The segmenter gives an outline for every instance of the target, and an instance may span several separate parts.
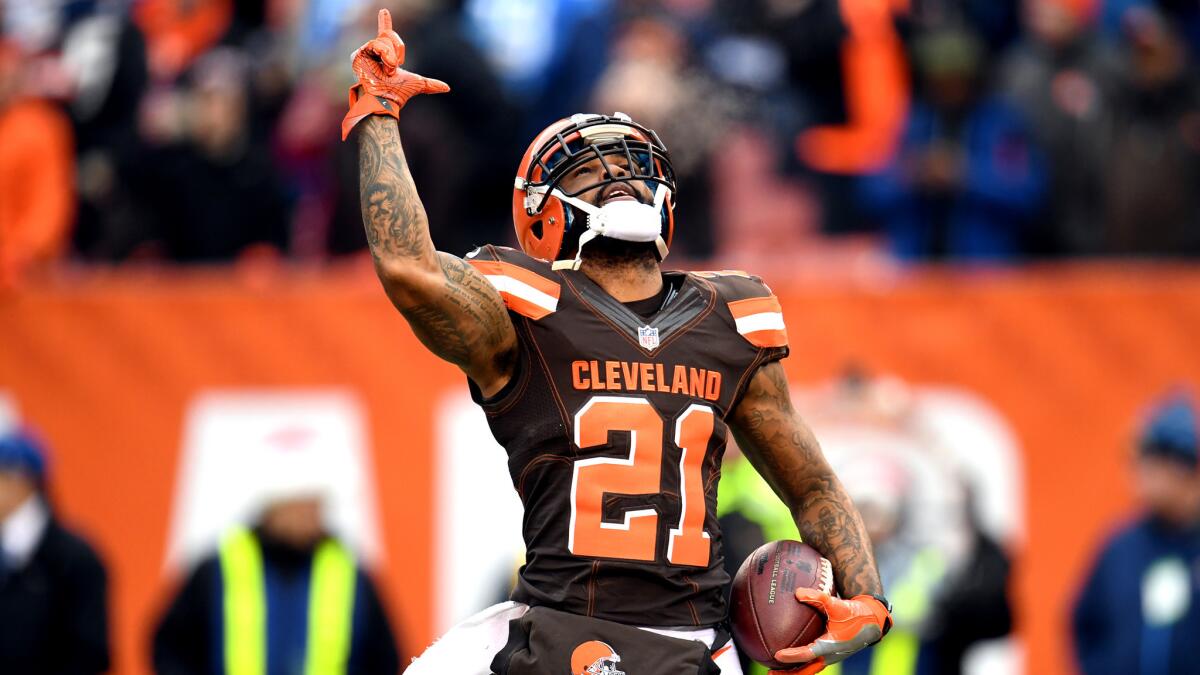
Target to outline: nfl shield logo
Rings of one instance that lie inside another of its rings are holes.
[[[641,346],[647,349],[653,350],[659,346],[659,331],[657,327],[644,326],[638,328],[638,336]]]

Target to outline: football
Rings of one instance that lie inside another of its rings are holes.
[[[733,636],[739,650],[751,659],[771,668],[787,668],[796,666],[776,662],[774,655],[780,649],[803,646],[812,642],[825,632],[825,618],[820,612],[796,600],[794,593],[796,588],[807,587],[833,593],[832,566],[815,549],[799,541],[782,540],[765,544],[754,551],[742,564],[733,580],[730,611]]]

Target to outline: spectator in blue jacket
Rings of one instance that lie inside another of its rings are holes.
[[[1200,630],[1200,457],[1198,453],[1196,412],[1190,399],[1180,393],[1157,407],[1141,434],[1134,473],[1139,497],[1145,513],[1113,535],[1100,552],[1073,611],[1074,647],[1083,675],[1184,675],[1200,673],[1200,662],[1194,654]]]
[[[1019,112],[998,98],[979,96],[983,47],[977,36],[963,29],[937,29],[919,37],[914,44],[914,64],[922,86],[910,112],[907,127],[895,157],[882,172],[862,179],[862,196],[868,208],[876,213],[896,255],[905,259],[1010,259],[1020,254],[1026,226],[1038,208],[1045,190],[1046,177],[1043,161]]]
[[[48,476],[46,451],[37,436],[25,428],[0,429],[0,672],[18,674],[94,675],[110,669],[107,571],[91,544],[61,523],[45,493]]]

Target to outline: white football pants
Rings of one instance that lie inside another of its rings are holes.
[[[510,601],[492,606],[459,623],[426,649],[405,671],[405,675],[491,675],[490,665],[495,655],[507,644],[509,636],[509,621],[523,616],[529,609],[528,605]],[[675,638],[700,641],[710,646],[717,635],[713,628],[692,630],[682,629],[641,628],[649,631]],[[721,669],[722,675],[743,675],[735,645],[730,641],[715,654],[714,660]]]

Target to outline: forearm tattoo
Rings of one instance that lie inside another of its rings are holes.
[[[883,592],[869,539],[859,513],[829,466],[812,432],[793,409],[783,367],[776,362],[762,366],[752,379],[747,392],[732,419],[740,443],[751,460],[790,508],[803,539],[830,560],[834,568],[837,585],[843,597]]]
[[[390,298],[410,324],[419,340],[435,354],[461,368],[480,385],[511,372],[516,352],[516,333],[500,296],[481,274],[458,257],[436,251],[430,237],[427,218],[405,160],[395,121],[376,115],[359,124],[360,196],[364,225],[370,250]]]
[[[359,135],[360,197],[363,219],[369,246],[374,259],[379,262],[391,257],[431,260],[436,252],[429,235],[427,218],[407,166],[396,123],[391,119],[380,116],[373,116],[363,121]]]

